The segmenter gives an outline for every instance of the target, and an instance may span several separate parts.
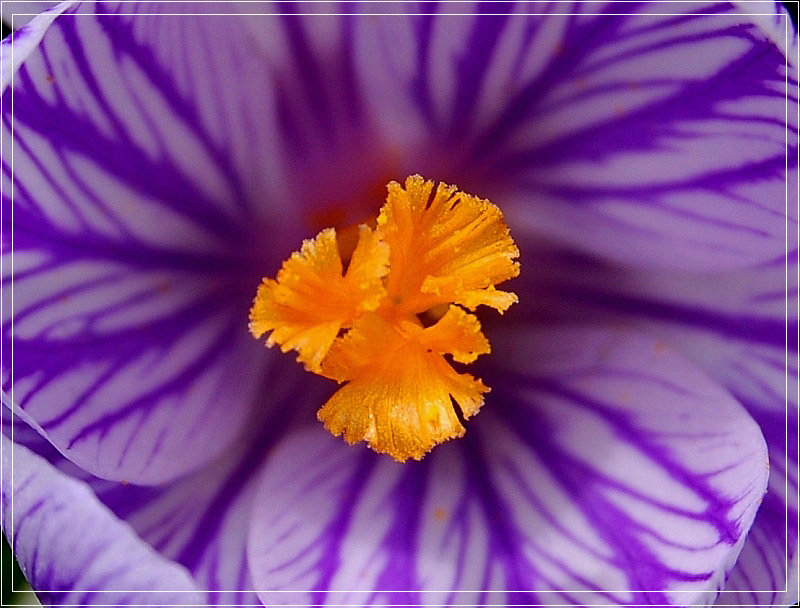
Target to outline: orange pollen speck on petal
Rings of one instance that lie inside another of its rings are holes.
[[[250,312],[250,331],[257,339],[268,333],[267,346],[279,345],[282,351],[296,350],[298,360],[310,371],[343,384],[319,411],[318,417],[330,432],[351,444],[364,441],[377,452],[389,454],[397,460],[420,459],[438,443],[464,435],[463,421],[477,413],[489,388],[473,376],[457,372],[451,363],[468,364],[491,349],[473,310],[483,304],[504,313],[518,299],[514,293],[497,290],[496,285],[519,275],[518,251],[499,208],[490,202],[413,175],[403,185],[390,181],[387,200],[379,212],[376,230],[362,224],[346,271],[341,252],[350,249],[330,227],[308,241],[283,264],[275,279],[263,279]]]

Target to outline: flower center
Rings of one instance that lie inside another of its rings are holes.
[[[317,413],[328,430],[352,444],[365,439],[376,452],[387,453],[397,460],[420,459],[437,444],[465,434],[456,407],[464,420],[477,413],[489,388],[473,376],[456,372],[445,356],[458,363],[470,363],[491,349],[476,316],[465,311],[486,304],[502,313],[518,299],[514,293],[497,290],[494,286],[519,274],[518,251],[499,209],[488,201],[458,191],[453,187],[412,176],[404,184],[389,182],[387,199],[379,214],[376,229],[359,225],[352,252],[346,270],[342,262],[340,237],[333,228],[324,229],[285,261],[275,279],[263,279],[250,312],[250,332],[257,338],[268,332],[267,346],[280,345],[282,351],[296,350],[298,360],[310,371],[344,384]]]

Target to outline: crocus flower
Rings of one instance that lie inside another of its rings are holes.
[[[2,43],[3,123],[3,525],[25,573],[44,603],[55,605],[546,605],[787,606],[798,600],[797,34],[779,4],[658,2],[340,4],[62,3],[36,17]],[[503,314],[476,312],[492,350],[469,367],[491,390],[463,434],[404,464],[330,435],[314,415],[337,387],[248,335],[248,316],[258,284],[306,240],[331,227],[341,232],[378,216],[388,184],[417,174],[495,203],[519,248],[521,273],[507,284],[520,300]]]

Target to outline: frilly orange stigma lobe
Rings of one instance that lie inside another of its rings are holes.
[[[306,369],[344,384],[317,413],[328,430],[352,444],[364,440],[375,451],[388,454],[399,461],[421,458],[437,444],[465,434],[456,407],[464,420],[478,412],[489,388],[473,376],[457,372],[445,357],[466,365],[491,349],[476,316],[466,311],[484,304],[502,313],[518,299],[515,294],[498,290],[495,286],[519,274],[518,251],[499,208],[488,201],[458,191],[453,187],[412,176],[404,184],[389,182],[387,199],[378,216],[376,231],[361,225],[355,249],[345,272],[334,228],[325,229],[285,261],[275,280],[263,279],[250,312],[250,330],[257,339],[269,331],[267,346],[279,345],[284,352],[294,350]],[[419,318],[429,311],[437,311],[438,321],[426,328]]]

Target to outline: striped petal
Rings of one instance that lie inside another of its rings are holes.
[[[718,606],[791,606],[800,601],[800,590],[797,577],[800,560],[798,549],[798,523],[800,516],[798,501],[798,461],[798,364],[796,351],[788,355],[773,348],[728,344],[714,349],[715,364],[711,368],[714,374],[720,376],[739,401],[746,406],[761,428],[769,447],[770,465],[769,487],[736,565],[718,601]]]
[[[246,429],[227,450],[210,464],[172,483],[156,487],[102,480],[87,473],[59,454],[48,441],[19,419],[7,414],[3,416],[3,433],[45,459],[62,474],[86,483],[100,502],[107,507],[163,558],[188,570],[205,606],[231,606],[260,605],[250,578],[245,555],[245,542],[254,489],[264,457],[296,418],[313,419],[314,412],[331,393],[327,381],[320,379],[309,381],[307,374],[290,359],[271,368],[259,401],[274,403],[274,411],[263,410],[247,422]]]
[[[142,539],[167,558],[187,568],[194,578],[197,587],[205,592],[205,601],[208,606],[259,605],[247,564],[245,550],[253,499],[264,457],[286,433],[294,419],[313,420],[313,413],[331,392],[327,382],[319,377],[311,379],[301,367],[289,360],[271,368],[261,400],[272,402],[275,411],[264,412],[249,421],[247,429],[221,457],[195,473],[162,488],[138,487],[110,482],[93,482],[93,487],[101,501],[110,507],[118,517],[132,526]]]
[[[60,473],[39,456],[3,437],[2,479],[3,527],[25,575],[45,605],[89,606],[94,605],[169,607],[198,604],[200,597],[191,578],[185,569],[165,559],[140,540],[128,526],[120,521],[98,501],[87,485]]]
[[[4,261],[4,386],[18,414],[48,437],[61,452],[97,476],[153,484],[185,473],[221,453],[250,414],[265,355],[247,334],[247,312],[252,289],[269,261],[282,253],[268,248],[290,231],[265,222],[272,209],[267,203],[254,210],[253,203],[269,196],[262,165],[271,148],[255,114],[269,105],[268,78],[249,39],[237,35],[243,28],[241,21],[223,19],[216,25],[192,16],[109,15],[106,6],[80,5],[81,14],[70,9],[52,22],[53,13],[40,16],[14,35],[14,39],[42,38],[38,46],[21,49],[28,54],[3,98],[3,167]],[[230,87],[233,65],[251,75],[246,88]]]
[[[18,2],[14,0],[8,2],[4,2],[0,10],[0,18],[2,18],[4,24],[13,30],[17,30],[27,23],[37,15],[58,4],[59,3],[45,0],[37,2],[35,0],[31,2]]]
[[[800,513],[798,501],[799,472],[798,435],[798,392],[797,323],[790,320],[786,349],[734,339],[710,338],[701,331],[661,330],[660,334],[697,359],[702,359],[705,369],[745,407],[759,426],[768,446],[770,468],[768,491],[764,498],[741,554],[717,602],[721,606],[790,606],[800,601],[797,583],[798,561],[798,520]]]
[[[761,430],[769,449],[770,473],[768,490],[740,557],[719,600],[719,605],[787,606],[799,601],[797,586],[791,579],[797,574],[798,552],[798,451],[798,251],[790,235],[788,255],[751,270],[717,274],[677,272],[637,273],[609,268],[572,257],[552,256],[538,258],[535,267],[548,269],[536,277],[529,277],[538,293],[535,306],[524,312],[528,315],[632,324],[640,325],[689,356],[746,408]]]
[[[517,236],[525,231],[557,239],[608,258],[645,267],[732,268],[762,262],[779,255],[783,248],[787,179],[796,185],[797,73],[774,41],[774,27],[765,33],[749,14],[726,3],[649,2],[489,4],[441,9],[432,15],[388,16],[365,21],[359,33],[362,79],[374,83],[367,92],[383,130],[395,139],[403,135],[419,148],[408,164],[499,202]],[[787,41],[796,36],[786,12],[780,16]],[[448,14],[462,10],[468,13],[498,13],[477,15]],[[794,217],[788,230],[797,229]]]
[[[0,90],[5,90],[14,75],[21,64],[34,50],[54,19],[73,5],[73,1],[65,1],[48,8],[42,4],[42,14],[31,26],[26,23],[31,18],[22,18],[18,25],[15,19],[14,27],[17,31],[0,42]],[[6,19],[6,9],[14,11],[17,5],[11,6],[12,3],[4,3],[2,7],[3,19]],[[22,12],[30,12],[30,7],[24,7],[20,6],[18,10]],[[8,15],[10,21],[13,12]]]
[[[789,62],[797,69],[800,64],[800,58],[797,53],[800,45],[800,39],[797,35],[798,29],[796,18],[788,24],[789,30],[787,31],[785,16],[788,11],[791,17],[792,6],[780,0],[774,0],[770,3],[757,0],[734,0],[734,4],[741,11],[749,14],[762,30],[773,42],[777,46],[782,49]]]
[[[416,171],[402,172],[403,161],[411,158],[415,151],[405,148],[403,139],[385,137],[376,127],[372,110],[367,104],[366,94],[375,84],[369,80],[361,79],[357,70],[356,36],[363,24],[373,18],[350,13],[373,12],[373,8],[365,4],[351,3],[339,9],[323,3],[277,3],[272,7],[279,14],[252,20],[248,26],[270,72],[274,97],[274,113],[261,118],[274,124],[274,138],[269,145],[278,151],[282,202],[301,211],[300,220],[309,237],[328,227],[344,228],[373,219],[386,197],[386,184],[392,180],[401,180]],[[244,4],[248,12],[259,5]]]
[[[16,30],[27,24],[35,16],[58,4],[58,2],[44,0],[24,1],[10,0],[3,3],[0,9],[0,17],[5,24],[13,30]]]
[[[264,604],[451,605],[518,604],[571,605],[707,605],[713,602],[746,537],[767,482],[766,451],[758,427],[739,404],[692,365],[655,339],[621,330],[565,329],[516,333],[509,343],[499,340],[493,356],[505,369],[492,377],[493,393],[463,439],[435,449],[423,462],[401,465],[361,449],[343,447],[320,431],[288,436],[267,463],[251,517],[248,551],[251,574]]]

